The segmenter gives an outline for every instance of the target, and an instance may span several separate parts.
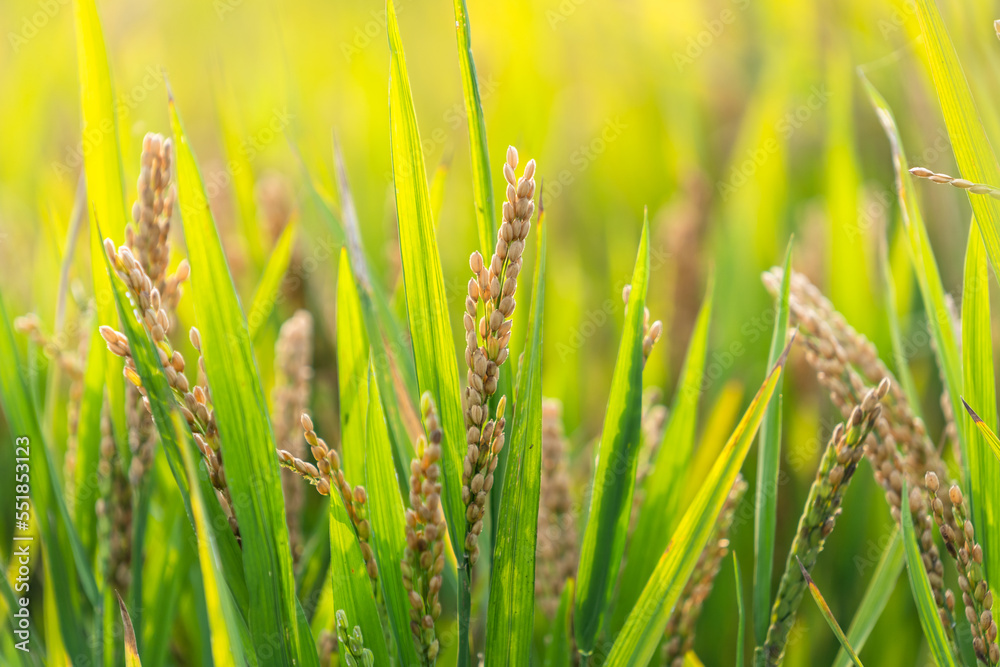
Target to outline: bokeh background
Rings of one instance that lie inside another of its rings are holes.
[[[549,230],[549,277],[545,321],[544,391],[562,400],[582,497],[594,440],[599,434],[622,321],[621,288],[631,273],[645,206],[652,224],[650,308],[666,329],[647,366],[646,381],[669,402],[698,307],[714,275],[715,304],[702,414],[738,416],[765,369],[774,310],[758,274],[780,260],[794,233],[794,265],[821,286],[853,324],[874,341],[890,365],[885,278],[893,277],[910,364],[925,400],[922,410],[935,441],[941,436],[940,385],[900,228],[888,146],[856,73],[860,66],[894,107],[912,164],[955,173],[948,138],[929,82],[913,10],[905,1],[842,0],[827,3],[772,0],[703,0],[669,3],[652,0],[468,1],[495,185],[507,144],[537,160]],[[279,303],[275,317],[286,318],[302,299],[316,314],[322,340],[333,341],[336,250],[303,181],[307,171],[335,208],[333,141],[342,148],[369,255],[379,279],[391,289],[399,276],[388,132],[388,58],[384,5],[374,0],[180,0],[169,2],[106,0],[99,3],[115,81],[128,201],[134,201],[141,138],[148,131],[168,132],[166,80],[170,84],[199,158],[241,295],[248,302],[268,249],[289,217],[301,221],[297,261],[315,260],[304,295]],[[36,311],[50,330],[62,256],[72,251],[70,320],[86,302],[90,285],[85,241],[66,243],[83,152],[72,5],[66,0],[3,0],[0,13],[0,277],[12,314]],[[460,82],[452,4],[443,0],[399,0],[398,11],[429,176],[442,188],[438,239],[458,334],[468,254],[477,245],[466,120]],[[846,628],[890,532],[887,508],[864,463],[814,577]],[[832,408],[796,352],[786,390],[776,569],[780,571],[817,459],[834,423]],[[998,3],[940,1],[989,134],[1000,137],[997,99],[1000,52],[993,26]],[[958,290],[970,211],[965,198],[951,189],[916,183],[946,289]],[[907,583],[902,580],[861,657],[872,664],[912,664],[926,658]],[[698,654],[706,664],[729,664],[735,656],[736,606],[730,567],[724,567],[699,625]],[[786,665],[829,663],[837,643],[808,601]],[[753,555],[752,488],[738,514],[733,538],[749,599]],[[330,430],[336,430],[335,369],[321,339],[317,350],[317,406],[328,400]],[[266,376],[273,338],[260,344],[258,361]],[[239,207],[239,188],[252,192],[256,210]],[[749,456],[744,473],[752,481],[756,457]]]

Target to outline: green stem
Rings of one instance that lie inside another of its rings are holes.
[[[458,667],[470,667],[470,641],[469,634],[471,610],[471,569],[468,556],[462,553],[463,558],[458,567],[458,575],[459,603],[458,614],[459,636],[457,663]]]

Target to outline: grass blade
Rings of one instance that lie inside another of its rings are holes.
[[[907,484],[904,479],[902,491],[904,506],[901,518],[903,547],[911,588],[924,635],[930,647],[932,655],[938,667],[954,667],[956,663],[941,621],[928,577],[923,565],[914,528],[912,513],[910,509]]]
[[[406,544],[404,507],[396,476],[382,402],[379,379],[369,364],[368,374],[367,450],[364,464],[373,546],[390,622],[399,654],[397,658],[404,665],[421,665],[410,630],[410,604],[408,594],[404,586],[401,567]]]
[[[757,478],[755,493],[753,619],[756,645],[760,646],[764,644],[770,619],[772,571],[773,567],[781,444],[781,432],[782,404],[780,400],[769,405],[763,421],[760,427]],[[769,366],[773,366],[784,345],[788,327],[792,245],[790,240],[786,253],[783,275],[769,355]],[[782,383],[780,378],[775,391],[780,395]]]
[[[813,598],[831,629],[837,637],[842,647],[850,656],[857,667],[863,667],[861,662],[855,651],[849,643],[840,626],[818,588],[801,562],[799,561],[799,566],[803,576],[807,583],[811,594]]]
[[[237,667],[235,656],[239,655],[244,663],[244,651],[237,626],[239,621],[228,589],[222,585],[225,575],[208,514],[198,479],[202,476],[192,453],[195,446],[190,435],[185,435],[180,450],[191,492],[190,499],[196,535],[198,556],[203,583],[204,599],[207,610],[210,632],[210,643],[215,667]],[[176,414],[171,422],[175,434],[184,433],[187,427]]]
[[[961,396],[962,378],[959,352],[951,317],[945,298],[945,292],[923,220],[914,193],[909,187],[908,165],[897,125],[891,110],[885,100],[863,74],[860,74],[870,99],[889,141],[892,152],[901,215],[909,242],[910,256],[928,317],[929,325],[934,342],[934,350],[952,408],[955,417],[961,413]],[[962,460],[969,461],[964,421],[958,420],[956,426]],[[969,488],[968,468],[965,468],[964,488]]]
[[[883,551],[874,573],[847,632],[847,639],[850,645],[855,647],[858,651],[862,650],[875,625],[889,601],[904,567],[904,559],[901,536],[898,529],[894,528],[891,540]],[[842,647],[833,663],[833,667],[849,667],[852,659]]]
[[[74,13],[81,105],[82,129],[88,148],[83,154],[86,197],[85,209],[90,215],[90,257],[97,316],[101,322],[114,322],[115,308],[109,275],[102,268],[104,255],[98,221],[121,231],[127,220],[114,90],[100,21],[94,0],[76,0]],[[125,392],[122,364],[115,356],[105,353],[96,336],[92,335],[85,389],[81,402],[78,436],[78,473],[86,482],[75,487],[82,498],[73,499],[83,546],[89,563],[95,551],[97,532],[96,514],[92,511],[98,490],[90,480],[96,479],[101,433],[101,415],[106,394],[116,443],[122,446],[126,443]],[[98,608],[96,582],[91,601]],[[101,365],[103,370],[93,369],[91,362]],[[113,613],[109,607],[107,617],[111,620]]]
[[[574,624],[577,646],[583,656],[591,653],[600,632],[617,577],[625,547],[639,451],[642,402],[643,342],[643,321],[649,274],[648,223],[644,220],[643,229],[632,279],[630,296],[606,410],[591,498],[589,514],[581,548],[574,613]]]
[[[990,311],[989,271],[985,249],[981,242],[977,221],[973,219],[969,232],[965,262],[965,272],[962,297],[962,317],[963,397],[980,407],[982,421],[995,429],[998,422],[993,357],[992,329]],[[972,428],[973,422],[968,414],[956,413],[955,417],[966,424],[969,458],[967,462],[971,484],[968,500],[972,507],[972,518],[984,552],[987,581],[995,581],[1000,574],[1000,527],[987,510],[994,498],[996,489],[1000,488],[1000,464],[991,453],[987,440],[978,429]]]
[[[369,342],[364,324],[360,298],[345,247],[341,252],[337,290],[337,371],[339,390],[341,437],[343,443],[366,443],[366,423],[368,412],[368,378]],[[364,447],[343,446],[345,476],[349,480],[360,480],[364,478]],[[354,615],[348,612],[348,618],[355,619]]]
[[[339,494],[333,492],[330,502],[330,524],[331,558],[329,576],[332,581],[334,610],[343,610],[352,623],[360,627],[365,641],[365,646],[373,652],[376,665],[390,665],[390,660],[372,587],[372,582],[367,573],[355,530]]]
[[[547,227],[538,225],[538,252],[535,266],[527,340],[520,370],[506,475],[507,479],[497,520],[499,524],[490,583],[485,658],[488,664],[530,664],[533,633],[535,597],[535,566],[542,455],[542,391],[541,384],[543,311],[545,290],[546,240]]]
[[[621,578],[612,621],[612,633],[620,629],[667,545],[669,537],[684,508],[681,504],[686,490],[682,481],[692,468],[696,438],[696,427],[713,305],[713,285],[709,284],[693,330],[669,415],[669,420],[656,455],[652,470],[644,483],[645,497],[639,517],[628,547],[628,555]]]
[[[738,616],[736,651],[736,659],[735,663],[736,667],[743,667],[744,661],[744,636],[745,628],[744,607],[741,576],[739,562],[736,554],[734,550],[733,554],[734,578]]]
[[[957,163],[963,177],[976,183],[1000,183],[1000,170],[988,137],[983,127],[969,86],[955,50],[934,0],[917,0],[915,7],[927,51],[930,69]],[[1000,272],[1000,203],[988,196],[969,194],[969,200],[984,243],[995,272]]]
[[[400,34],[393,2],[387,1],[387,28],[391,57],[390,98],[391,147],[399,239],[406,301],[419,393],[430,391],[438,408],[444,436],[442,448],[443,503],[452,543],[456,553],[463,553],[465,517],[461,494],[462,460],[466,450],[458,368],[439,254],[435,237],[423,156]]]
[[[191,268],[191,283],[196,319],[201,328],[203,354],[227,464],[226,470],[243,539],[243,563],[250,594],[248,617],[255,651],[272,653],[275,665],[315,665],[318,659],[309,627],[299,622],[283,495],[267,405],[254,360],[249,333],[208,203],[199,170],[176,108],[171,99],[171,119],[176,148],[179,201]]]
[[[606,662],[609,665],[646,665],[655,653],[679,596],[713,530],[714,522],[722,508],[756,434],[781,373],[792,341],[789,342],[777,363],[760,388],[683,517],[668,546],[616,640]]]
[[[485,124],[478,84],[475,64],[472,53],[470,27],[466,0],[454,0],[455,23],[466,116],[469,120],[469,134],[474,197],[481,252],[485,258],[490,256],[497,233],[497,226]]]
[[[297,236],[298,226],[297,220],[293,219],[285,227],[282,231],[267,262],[254,294],[248,316],[248,327],[251,340],[256,340],[257,336],[270,315],[276,303],[282,283],[289,266]]]
[[[573,663],[572,638],[573,629],[571,616],[574,595],[575,583],[574,579],[568,579],[561,594],[559,606],[557,610],[553,625],[552,637],[545,654],[543,667],[570,667]]]
[[[125,604],[120,595],[116,590],[116,595],[120,611],[124,633],[125,659],[126,667],[141,667],[141,661],[138,652],[135,633]]]
[[[101,598],[82,545],[71,521],[54,467],[54,459],[49,446],[43,436],[25,378],[25,370],[16,346],[14,335],[2,295],[0,295],[0,358],[6,361],[0,365],[0,404],[16,446],[27,445],[29,449],[31,510],[29,520],[38,527],[49,568],[47,572],[53,588],[65,592],[55,598],[61,634],[71,655],[87,657],[94,655],[83,631],[86,615],[84,608],[76,606],[70,592],[82,587],[93,610],[100,610]],[[71,578],[74,572],[79,579]]]

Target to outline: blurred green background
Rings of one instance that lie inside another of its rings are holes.
[[[697,309],[712,274],[717,294],[702,413],[743,386],[755,387],[764,372],[774,308],[758,277],[761,271],[779,262],[794,232],[794,265],[816,282],[855,326],[874,341],[891,367],[881,252],[888,256],[913,371],[924,398],[923,414],[935,441],[941,433],[940,384],[899,226],[888,145],[855,73],[861,66],[894,107],[912,164],[954,174],[948,137],[929,83],[912,8],[905,2],[842,0],[830,3],[735,0],[685,2],[572,0],[487,2],[470,0],[468,9],[496,186],[506,145],[537,161],[550,236],[544,372],[545,394],[562,399],[583,495],[592,441],[599,433],[622,319],[621,288],[630,275],[645,206],[652,222],[650,308],[667,332],[647,365],[646,381],[670,398]],[[331,304],[316,319],[325,336],[332,339],[336,268],[329,235],[305,192],[301,159],[334,204],[333,136],[342,146],[370,260],[387,288],[399,279],[388,131],[388,60],[384,5],[372,0],[326,2],[235,0],[99,3],[116,89],[128,201],[133,201],[142,135],[168,131],[165,78],[169,81],[200,161],[244,304],[249,301],[260,267],[241,225],[234,184],[243,176],[254,186],[265,253],[285,217],[273,205],[288,203],[302,222],[299,255],[318,259],[308,285],[311,304]],[[59,0],[3,0],[0,11],[0,278],[13,315],[35,310],[51,331],[59,271],[81,166],[80,109],[71,4]],[[400,0],[398,9],[429,176],[445,165],[438,237],[457,333],[469,253],[477,245],[466,129],[451,2]],[[843,515],[814,576],[843,625],[848,624],[889,533],[886,505],[866,469],[848,495]],[[784,443],[775,570],[780,571],[818,456],[835,421],[831,407],[796,351],[784,394]],[[939,2],[990,134],[1000,136],[996,86],[1000,57],[992,22],[1000,12],[996,2]],[[958,291],[970,210],[958,192],[916,183],[946,289]],[[861,656],[873,664],[915,664],[923,650],[909,590],[902,582]],[[708,664],[729,664],[735,655],[735,601],[730,567],[724,567],[699,625],[698,654]],[[786,665],[828,663],[837,643],[807,602]],[[752,489],[738,515],[733,541],[744,565],[745,598],[749,599],[752,552]],[[90,286],[86,245],[80,241],[71,275],[83,304]],[[223,126],[251,173],[228,162]],[[320,374],[317,405],[334,389]],[[279,304],[277,317],[291,315],[291,302]],[[751,455],[744,471],[752,481],[756,456]]]

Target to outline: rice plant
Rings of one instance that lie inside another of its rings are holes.
[[[112,1],[72,0],[73,105],[49,103],[47,125],[76,118],[69,155],[54,159],[33,116],[34,86],[67,87],[20,74],[48,34],[61,30],[61,3],[31,5],[8,36],[17,76],[0,73],[4,127],[0,173],[0,495],[1,578],[0,664],[95,666],[667,665],[1000,665],[992,597],[1000,567],[1000,453],[989,270],[1000,268],[1000,170],[987,136],[1000,130],[989,76],[1000,62],[992,24],[981,7],[948,8],[947,25],[934,1],[842,7],[691,3],[673,10],[639,4],[612,8],[564,2],[548,9],[475,6],[456,0],[450,10],[386,2],[332,48],[325,19],[359,12],[358,7],[253,7],[234,0],[196,7],[136,23]],[[264,28],[281,33],[281,75],[246,86],[250,64],[183,53],[181,32],[243,55]],[[457,97],[439,121],[426,110],[441,77],[438,33],[454,26],[457,49],[446,50]],[[196,65],[146,69],[135,89],[133,56],[160,48],[145,38],[167,35],[170,56]],[[593,120],[590,112],[629,88],[631,115]],[[257,94],[285,96],[255,133],[244,126],[262,110]],[[747,87],[709,85],[719,64],[742,71]],[[588,24],[600,55],[581,54],[575,41]],[[628,73],[605,73],[622,52],[630,54]],[[324,113],[333,99],[349,110],[332,122]],[[553,71],[575,79],[553,96]],[[376,87],[379,109],[354,105]],[[925,149],[939,108],[944,130]],[[597,130],[574,151],[577,127]],[[330,47],[345,63],[320,63]]]

